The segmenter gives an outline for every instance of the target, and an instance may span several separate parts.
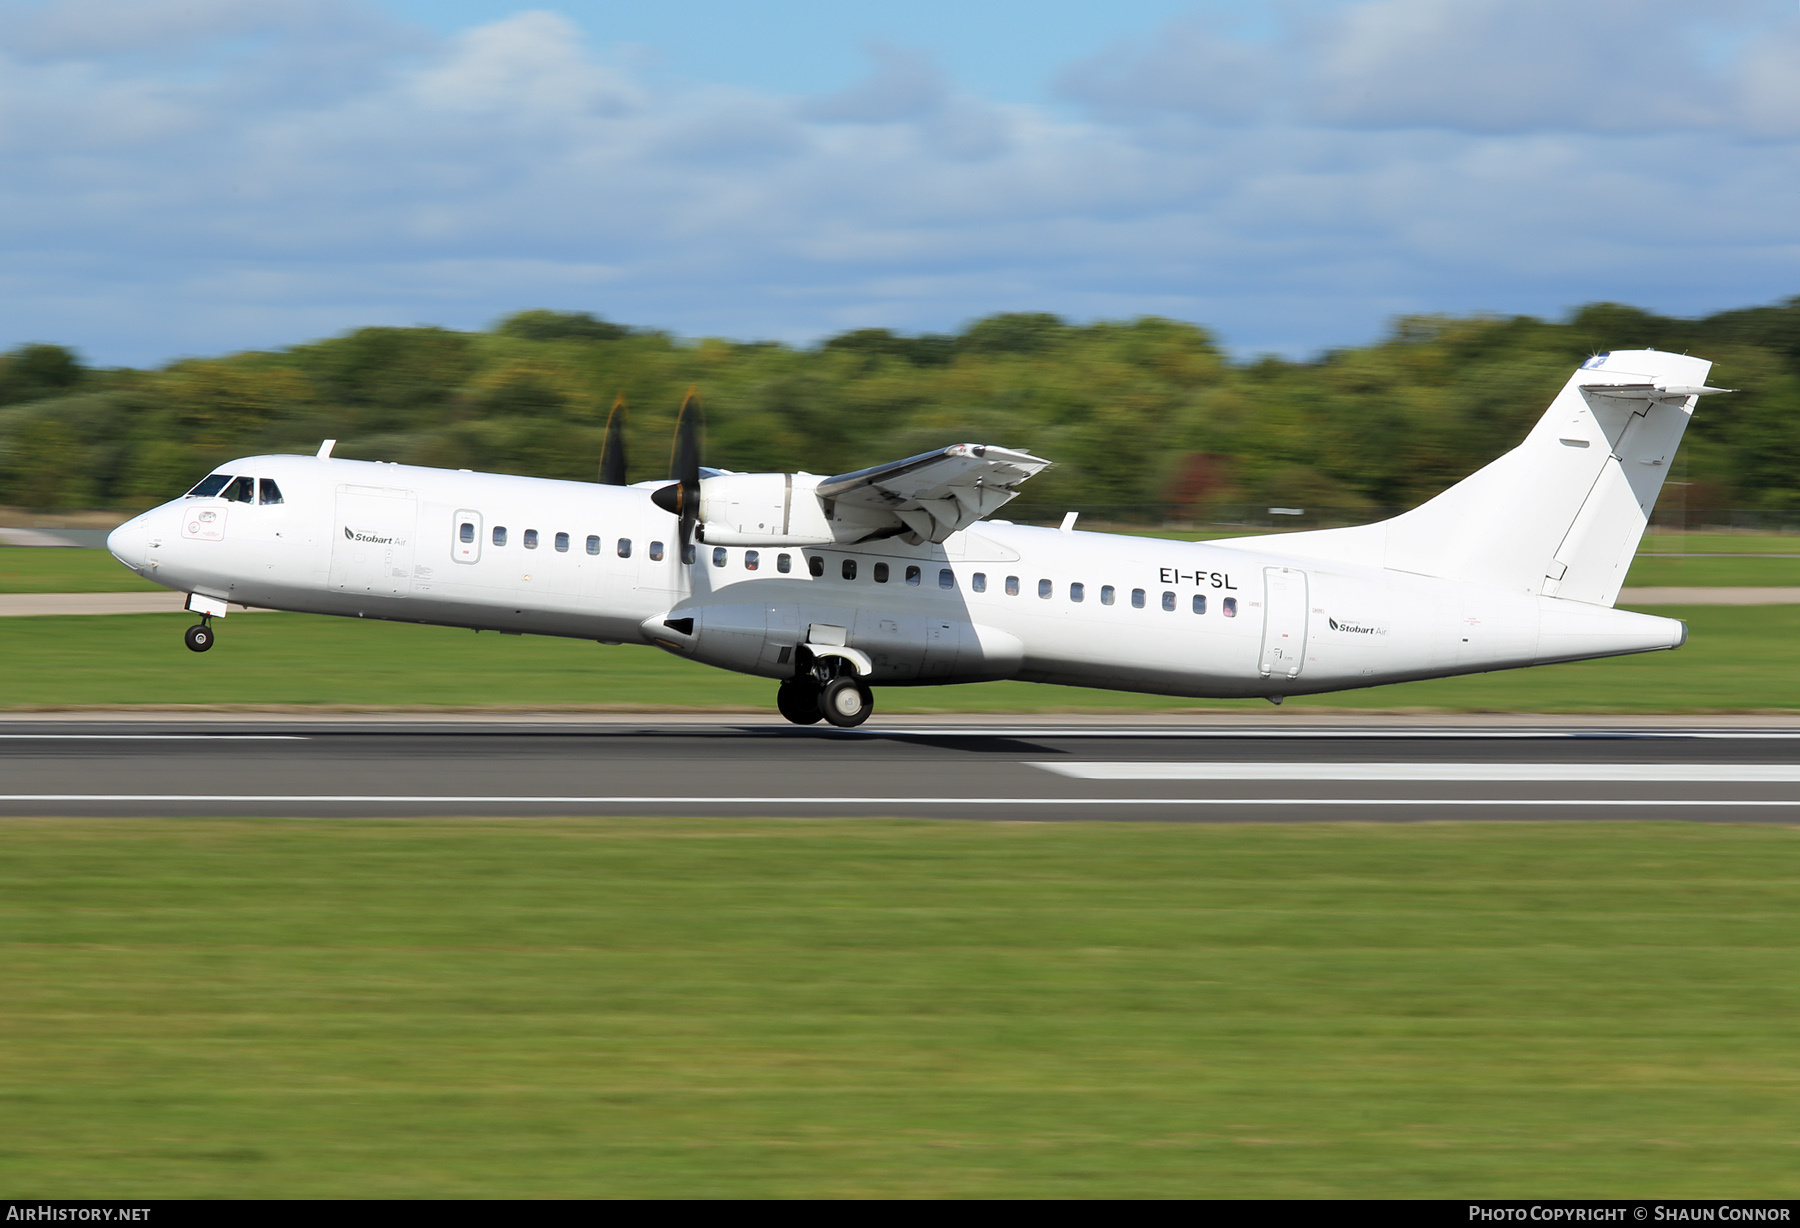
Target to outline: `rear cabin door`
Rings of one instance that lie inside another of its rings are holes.
[[[338,486],[329,585],[334,590],[383,596],[405,596],[411,591],[418,503],[412,491],[360,486]]]
[[[1301,570],[1269,566],[1265,571],[1265,619],[1259,668],[1261,677],[1297,677],[1303,668],[1306,648],[1308,604],[1306,574]]]

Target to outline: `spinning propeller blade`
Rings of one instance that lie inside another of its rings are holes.
[[[625,433],[628,412],[622,392],[616,399],[610,411],[599,469],[599,480],[601,484],[623,486],[628,484]]]
[[[699,452],[703,416],[695,389],[690,388],[680,408],[671,460],[671,477],[675,482],[652,493],[652,500],[657,506],[678,517],[682,561],[687,562],[700,500]]]

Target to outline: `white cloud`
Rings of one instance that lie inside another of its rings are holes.
[[[835,122],[876,123],[898,122],[930,114],[949,101],[951,91],[948,78],[927,56],[877,41],[867,48],[873,68],[866,78],[849,88],[803,104],[799,113],[807,118]]]
[[[1800,292],[1796,62],[1800,24],[1741,0],[1715,5],[1708,44],[1667,0],[1641,0],[1633,26],[1621,1],[1370,0],[1301,14],[1287,29],[1249,33],[1196,17],[1068,68],[1061,86],[1087,113],[986,101],[953,83],[920,54],[876,46],[863,83],[815,100],[645,77],[640,54],[592,47],[560,16],[532,11],[437,41],[353,11],[341,24],[309,22],[313,6],[54,0],[0,23],[0,348],[28,337],[70,340],[109,362],[297,340],[366,323],[479,324],[522,306],[578,308],[677,331],[807,339],[848,326],[943,328],[996,309],[1055,310],[1078,316],[1160,311],[1210,323],[1243,348],[1301,350],[1362,339],[1398,310],[1550,311],[1600,297],[1695,312]],[[107,37],[81,32],[116,17]]]

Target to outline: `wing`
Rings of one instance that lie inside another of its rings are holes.
[[[837,505],[831,516],[854,510],[856,519],[893,520],[893,529],[935,543],[991,514],[1019,494],[1018,485],[1049,466],[1050,462],[1019,451],[978,444],[957,444],[935,451],[824,479],[815,490],[820,499]]]

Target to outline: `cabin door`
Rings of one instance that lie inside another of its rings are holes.
[[[1304,571],[1282,567],[1267,567],[1265,571],[1265,619],[1259,668],[1261,677],[1295,678],[1300,674],[1305,660],[1308,605],[1307,580]]]
[[[332,590],[386,596],[406,596],[411,590],[418,504],[411,491],[355,486],[338,487],[329,581]]]

